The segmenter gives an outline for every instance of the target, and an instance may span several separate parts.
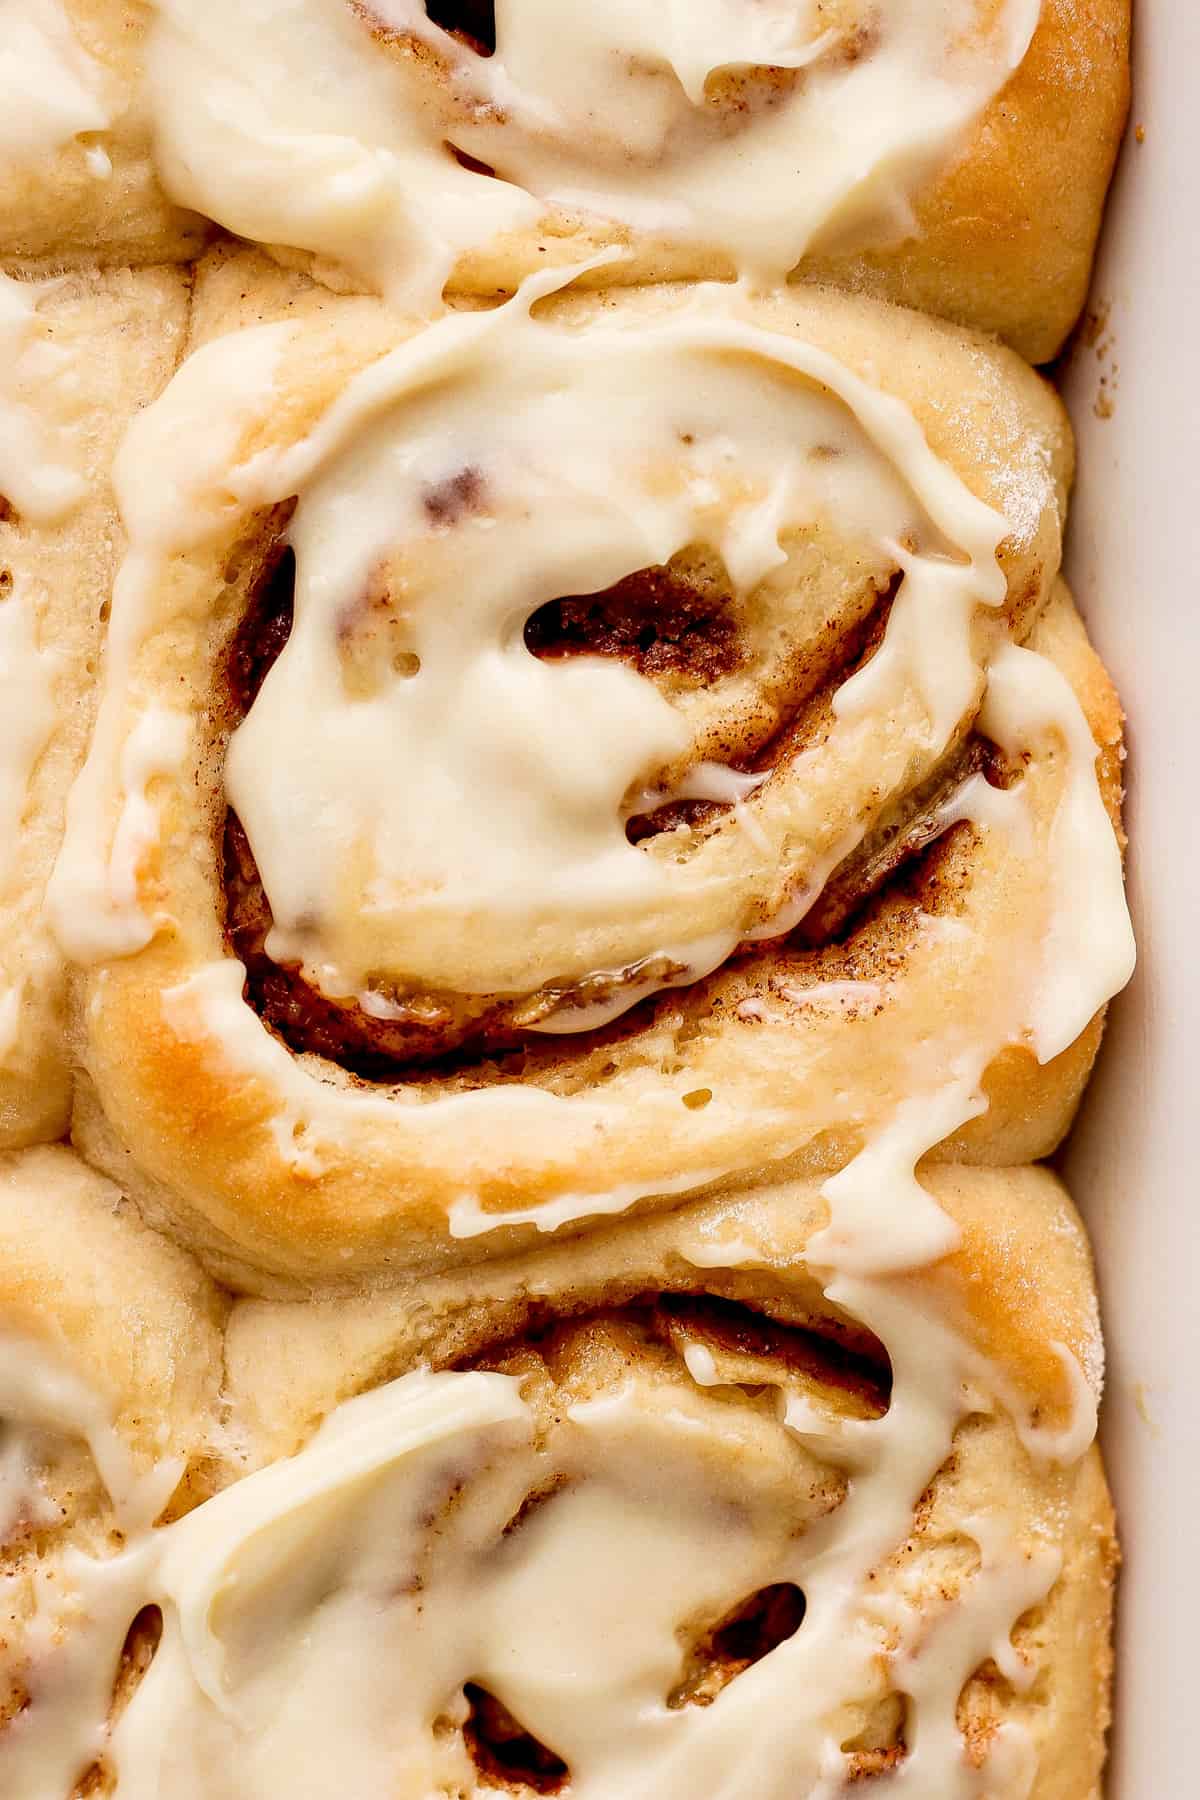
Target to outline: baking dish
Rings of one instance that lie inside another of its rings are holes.
[[[1108,1800],[1179,1800],[1195,1790],[1195,1761],[1189,1733],[1195,1653],[1192,1622],[1200,1611],[1200,1568],[1192,1551],[1200,1476],[1200,1417],[1191,1380],[1200,1355],[1200,1220],[1195,1207],[1196,1161],[1190,1135],[1197,1091],[1192,1022],[1200,1008],[1200,968],[1193,938],[1200,896],[1200,860],[1190,787],[1195,709],[1192,674],[1200,655],[1200,616],[1190,593],[1198,492],[1200,357],[1193,313],[1200,280],[1194,177],[1200,146],[1193,91],[1200,62],[1200,14],[1180,0],[1138,9],[1133,108],[1093,287],[1090,314],[1064,374],[1081,453],[1067,564],[1099,650],[1116,676],[1128,714],[1129,891],[1140,943],[1139,973],[1113,1007],[1106,1045],[1082,1115],[1060,1161],[1094,1235],[1110,1359],[1103,1434],[1125,1549],[1119,1607],[1118,1678]]]

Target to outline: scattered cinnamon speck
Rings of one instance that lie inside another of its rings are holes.
[[[1098,386],[1092,409],[1097,418],[1107,420],[1114,415],[1119,366],[1114,359],[1115,339],[1110,329],[1111,301],[1102,301],[1089,310],[1080,326],[1079,344],[1092,350],[1101,366],[1098,378]]]

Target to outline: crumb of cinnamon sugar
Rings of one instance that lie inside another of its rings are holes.
[[[1111,309],[1111,301],[1104,301],[1089,309],[1080,328],[1081,341],[1089,348],[1096,348],[1106,332]]]

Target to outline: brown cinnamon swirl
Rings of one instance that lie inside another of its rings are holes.
[[[11,1147],[56,1137],[66,1128],[71,1083],[64,1043],[65,976],[62,956],[43,915],[44,889],[62,837],[67,790],[82,761],[93,712],[97,670],[109,607],[109,586],[123,546],[109,477],[112,454],[128,422],[157,393],[175,366],[186,324],[185,280],[173,271],[124,271],[37,283],[0,275],[0,740],[0,830],[5,852],[0,878],[0,1146]]]

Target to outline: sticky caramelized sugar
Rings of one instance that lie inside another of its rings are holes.
[[[547,1796],[565,1791],[570,1777],[566,1762],[523,1727],[503,1703],[479,1684],[467,1683],[464,1692],[470,1710],[462,1734],[477,1771],[488,1780],[490,1786],[520,1794],[530,1792]]]
[[[295,557],[283,534],[287,519],[277,522],[277,529],[269,535],[251,590],[251,602],[239,629],[234,634],[226,653],[223,684],[230,715],[229,726],[234,727],[244,719],[270,670],[287,643],[293,624]],[[237,558],[226,571],[228,581],[236,583],[242,572]]]
[[[307,981],[299,968],[274,963],[265,946],[273,919],[248,840],[236,815],[228,812],[224,832],[225,932],[231,951],[247,968],[247,994],[257,1012],[294,1050],[332,1060],[365,1079],[387,1079],[406,1066],[423,1064],[461,1050],[492,1053],[519,1046],[523,1034],[512,1025],[511,1009],[502,1003],[473,1003],[469,998],[418,996],[408,1002],[381,998],[391,1016],[373,1017],[358,1002],[330,1000]]]
[[[135,1617],[126,1636],[114,1685],[113,1704],[114,1720],[123,1711],[154,1660],[162,1637],[163,1619],[159,1606],[151,1604],[142,1608]]]
[[[598,593],[554,599],[535,611],[525,626],[525,644],[534,656],[546,659],[577,654],[609,656],[626,662],[648,677],[672,673],[699,687],[739,668],[746,658],[735,603],[719,573],[703,565],[682,567],[678,558],[672,565],[643,569]]]

